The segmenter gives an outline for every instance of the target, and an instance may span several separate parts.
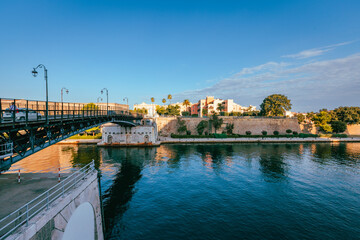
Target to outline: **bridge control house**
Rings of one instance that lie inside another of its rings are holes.
[[[108,123],[103,125],[102,130],[102,141],[97,144],[100,146],[153,146],[161,144],[157,141],[158,137],[156,123],[148,119],[144,119],[141,121],[141,125],[132,125],[124,123]]]

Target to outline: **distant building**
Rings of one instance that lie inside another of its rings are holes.
[[[115,123],[108,123],[103,125],[102,130],[102,139],[100,143],[97,144],[100,146],[113,146],[123,145],[127,146],[132,145],[151,146],[160,144],[157,140],[158,136],[157,130],[156,123],[149,119],[143,119],[141,125],[133,126],[122,126]]]
[[[108,103],[108,110],[111,111],[115,111],[119,112],[119,111],[124,113],[129,111],[129,105],[124,104],[112,103]],[[100,108],[100,109],[104,109],[106,112],[106,109],[107,103],[102,102],[100,103],[99,103],[94,104]]]
[[[202,117],[205,111],[209,114],[224,112],[228,113],[235,112],[241,112],[241,113],[249,111],[256,111],[256,107],[251,105],[248,107],[244,107],[238,104],[234,103],[235,102],[231,99],[224,100],[220,99],[216,99],[212,96],[207,96],[206,99],[202,99],[197,103],[191,105],[191,114],[197,114]],[[218,109],[219,105],[224,109],[220,110]]]
[[[158,105],[154,104],[148,104],[144,102],[140,104],[135,104],[133,107],[134,111],[136,109],[145,109],[147,110],[147,114],[144,116],[149,117],[157,117],[158,115],[156,111],[156,106]]]

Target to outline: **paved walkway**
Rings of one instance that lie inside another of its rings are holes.
[[[53,173],[25,173],[21,174],[21,181],[22,182],[18,183],[18,175],[13,173],[7,174],[0,174],[0,220],[4,217],[33,199],[50,188],[58,183],[57,174]],[[62,174],[62,179],[69,175],[70,174]]]

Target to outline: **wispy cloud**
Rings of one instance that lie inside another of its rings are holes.
[[[319,48],[316,48],[305,50],[295,54],[285,55],[281,57],[287,58],[302,59],[318,56],[322,55],[325,53],[335,49],[336,48],[340,46],[347,45],[353,42],[351,41],[347,41],[349,42],[345,42],[331,45]]]
[[[329,108],[337,107],[340,105],[358,105],[360,101],[360,53],[344,57],[330,60],[316,61],[301,64],[278,62],[270,62],[250,68],[245,68],[230,77],[224,79],[209,87],[201,89],[184,92],[174,96],[179,99],[189,98],[194,101],[207,95],[213,95],[225,99],[230,98],[242,105],[260,105],[265,96],[275,93],[281,93],[287,95],[292,100],[295,110],[300,111],[308,111],[317,110],[324,107]],[[329,46],[332,47],[340,46],[340,44]]]

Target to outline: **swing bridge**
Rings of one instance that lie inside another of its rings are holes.
[[[130,113],[127,105],[112,103],[87,103],[72,103],[54,102],[36,101],[20,99],[8,99],[0,98],[0,172],[9,169],[12,164],[30,155],[67,138],[84,131],[101,125],[108,122],[113,122],[119,124],[136,124],[140,122],[143,116],[139,114]]]

